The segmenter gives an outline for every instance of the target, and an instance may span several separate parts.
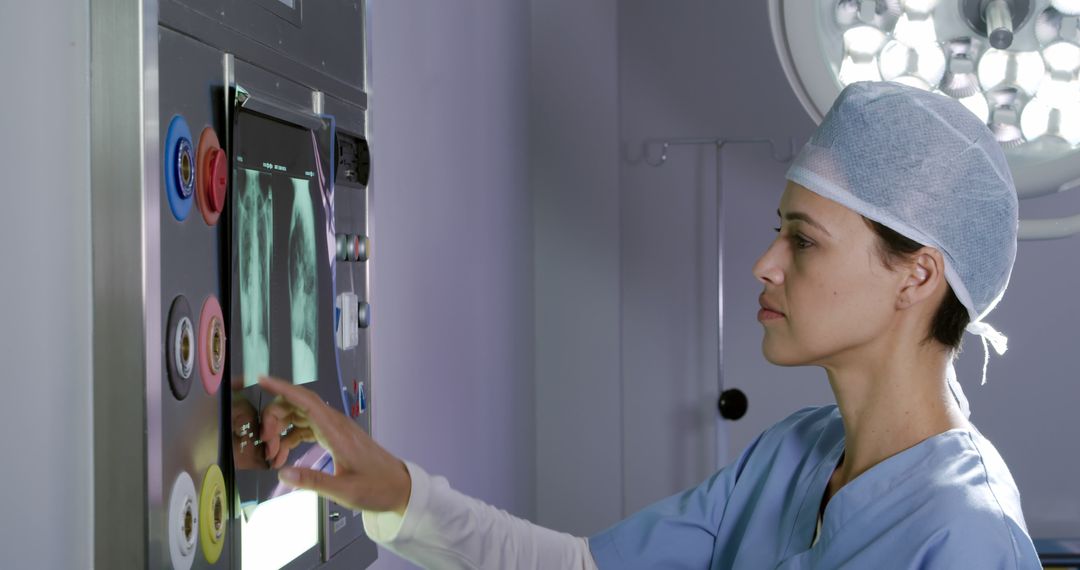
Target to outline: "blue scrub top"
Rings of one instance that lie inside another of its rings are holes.
[[[696,487],[655,503],[589,540],[589,546],[599,569],[781,569],[824,568],[917,569],[927,568],[1042,569],[1022,515],[1019,492],[998,450],[973,427],[953,429],[930,438],[879,463],[842,487],[827,503],[819,541],[811,548],[818,513],[828,482],[844,450],[844,428],[836,405],[802,409],[760,435],[735,461]]]

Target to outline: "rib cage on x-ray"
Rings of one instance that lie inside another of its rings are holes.
[[[236,213],[239,266],[239,280],[244,386],[255,385],[259,376],[271,373],[271,358],[280,363],[287,358],[292,366],[283,367],[291,372],[290,379],[297,384],[316,380],[318,373],[318,276],[316,262],[315,220],[310,181],[246,169],[239,169],[241,181]],[[275,207],[288,212],[288,224],[275,223]],[[288,333],[271,323],[285,324],[281,317],[287,314]],[[275,243],[287,246],[287,256],[275,251]],[[287,283],[273,282],[271,276],[287,279]],[[283,262],[288,266],[280,272],[274,266]],[[287,338],[288,355],[280,353]],[[287,235],[274,235],[275,231],[282,232],[287,227]],[[282,373],[282,366],[274,366],[278,374]]]
[[[315,233],[315,225],[309,180],[292,179],[294,194],[292,213],[289,229],[289,274],[290,313],[293,379],[294,383],[309,382],[317,378],[318,331],[318,306]]]
[[[239,260],[240,308],[243,354],[244,387],[255,385],[258,377],[269,373],[270,279],[271,255],[273,244],[273,196],[269,189],[271,175],[247,169],[240,170],[243,181],[239,186],[236,217],[237,223],[236,235]]]

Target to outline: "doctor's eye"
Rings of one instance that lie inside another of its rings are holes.
[[[814,244],[812,242],[806,239],[800,234],[796,234],[791,237],[795,244],[798,249],[806,249]],[[778,233],[782,230],[778,227],[773,229]]]

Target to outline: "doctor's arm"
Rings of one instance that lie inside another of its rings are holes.
[[[313,392],[276,379],[262,378],[259,385],[278,398],[263,413],[263,432],[276,433],[290,423],[295,427],[288,437],[267,448],[267,462],[276,467],[281,466],[290,449],[303,440],[319,442],[334,458],[335,474],[295,468],[281,469],[278,477],[289,486],[312,490],[344,506],[362,511],[365,530],[371,539],[406,559],[426,568],[481,569],[517,569],[564,568],[576,570],[596,570],[586,539],[538,526],[452,489],[445,478],[429,475],[417,465],[401,461],[381,447],[350,419],[327,405]]]

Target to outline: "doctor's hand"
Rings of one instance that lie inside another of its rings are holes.
[[[380,512],[393,511],[403,515],[411,492],[411,479],[404,463],[381,447],[359,426],[339,411],[333,409],[308,389],[274,378],[259,378],[259,386],[278,397],[263,413],[263,429],[278,430],[281,426],[293,425],[293,429],[275,450],[267,449],[267,460],[277,467],[283,464],[282,458],[287,456],[287,451],[301,440],[315,440],[331,454],[336,472],[332,475],[315,470],[291,467],[279,470],[279,479],[284,483],[296,488],[312,490],[348,508]]]

